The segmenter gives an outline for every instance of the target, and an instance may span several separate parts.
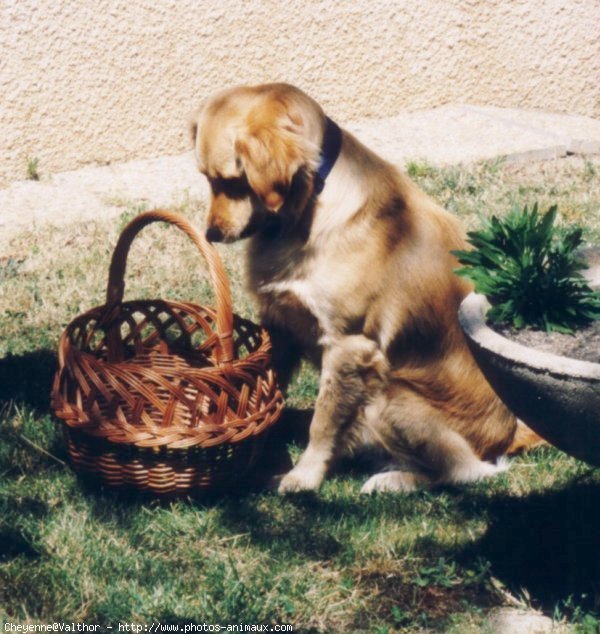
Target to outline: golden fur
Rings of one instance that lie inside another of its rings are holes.
[[[342,452],[366,446],[383,447],[393,468],[371,477],[363,490],[409,490],[424,484],[467,481],[494,474],[502,467],[493,463],[512,443],[518,424],[494,394],[474,362],[457,321],[458,305],[471,286],[452,272],[457,263],[449,251],[466,246],[458,220],[435,203],[402,173],[373,153],[346,131],[342,131],[342,149],[321,194],[315,195],[313,185],[325,128],[325,116],[319,105],[301,91],[284,83],[231,89],[213,96],[194,116],[192,132],[199,169],[211,183],[212,199],[207,221],[209,238],[229,242],[251,235],[248,250],[249,285],[260,305],[262,321],[273,332],[275,361],[282,381],[286,383],[302,354],[321,366],[321,381],[308,446],[296,467],[279,482],[280,492],[318,488],[332,462]]]

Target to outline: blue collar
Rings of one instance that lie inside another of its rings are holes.
[[[321,193],[325,185],[325,181],[332,169],[339,155],[342,144],[342,132],[338,125],[328,117],[326,117],[326,123],[320,157],[320,162],[314,178],[314,191],[317,195]]]

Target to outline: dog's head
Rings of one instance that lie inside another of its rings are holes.
[[[269,225],[275,219],[282,222],[296,222],[297,216],[312,194],[312,175],[319,161],[320,146],[323,136],[325,116],[319,105],[295,87],[284,84],[268,84],[263,86],[234,88],[214,95],[200,109],[193,118],[191,128],[198,168],[208,179],[211,189],[211,202],[207,220],[207,236],[210,240],[230,242],[247,236]]]

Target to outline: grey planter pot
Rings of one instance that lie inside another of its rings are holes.
[[[508,340],[486,326],[485,319],[488,303],[484,296],[472,293],[460,304],[459,319],[471,350],[484,375],[499,396],[511,411],[544,438],[566,453],[600,467],[600,364],[577,360],[534,350]]]

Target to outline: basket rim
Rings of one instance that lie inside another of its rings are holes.
[[[59,339],[59,350],[58,357],[60,366],[65,365],[64,354],[75,350],[80,354],[87,354],[94,356],[91,352],[84,351],[74,346],[70,336],[81,323],[95,319],[102,330],[106,331],[113,324],[117,321],[116,317],[110,320],[106,319],[104,314],[112,308],[107,304],[103,304],[91,308],[72,319],[65,327]],[[233,318],[232,333],[232,338],[235,344],[236,326],[242,326],[249,327],[261,336],[261,343],[259,347],[244,357],[234,356],[232,360],[214,365],[214,371],[221,371],[220,368],[232,367],[236,369],[242,366],[252,363],[251,356],[260,353],[270,355],[272,346],[269,331],[264,327],[236,313],[232,313]],[[212,320],[216,319],[216,309],[212,307],[185,301],[156,298],[152,299],[131,300],[122,302],[119,306],[127,308],[143,305],[151,305],[162,304],[183,309],[191,315],[205,312]],[[101,325],[106,323],[106,329]],[[111,364],[110,360],[104,363]],[[123,363],[119,361],[114,363],[118,364]]]
[[[158,298],[150,298],[146,299],[128,300],[122,302],[118,308],[127,308],[138,305],[155,305],[164,304],[181,308],[192,313],[204,312],[212,319],[216,322],[217,311],[216,308],[206,305],[183,300]],[[77,325],[77,323],[85,319],[97,318],[99,325],[104,329],[109,327],[113,322],[117,320],[117,314],[116,309],[107,303],[104,303],[90,308],[71,319],[64,328],[60,338],[61,339],[67,335],[69,331]],[[241,324],[250,326],[258,331],[265,334],[270,345],[270,335],[267,329],[251,320],[236,313],[232,313],[234,330],[236,324]],[[112,318],[106,314],[110,312],[114,312]],[[232,361],[238,360],[235,356]]]

